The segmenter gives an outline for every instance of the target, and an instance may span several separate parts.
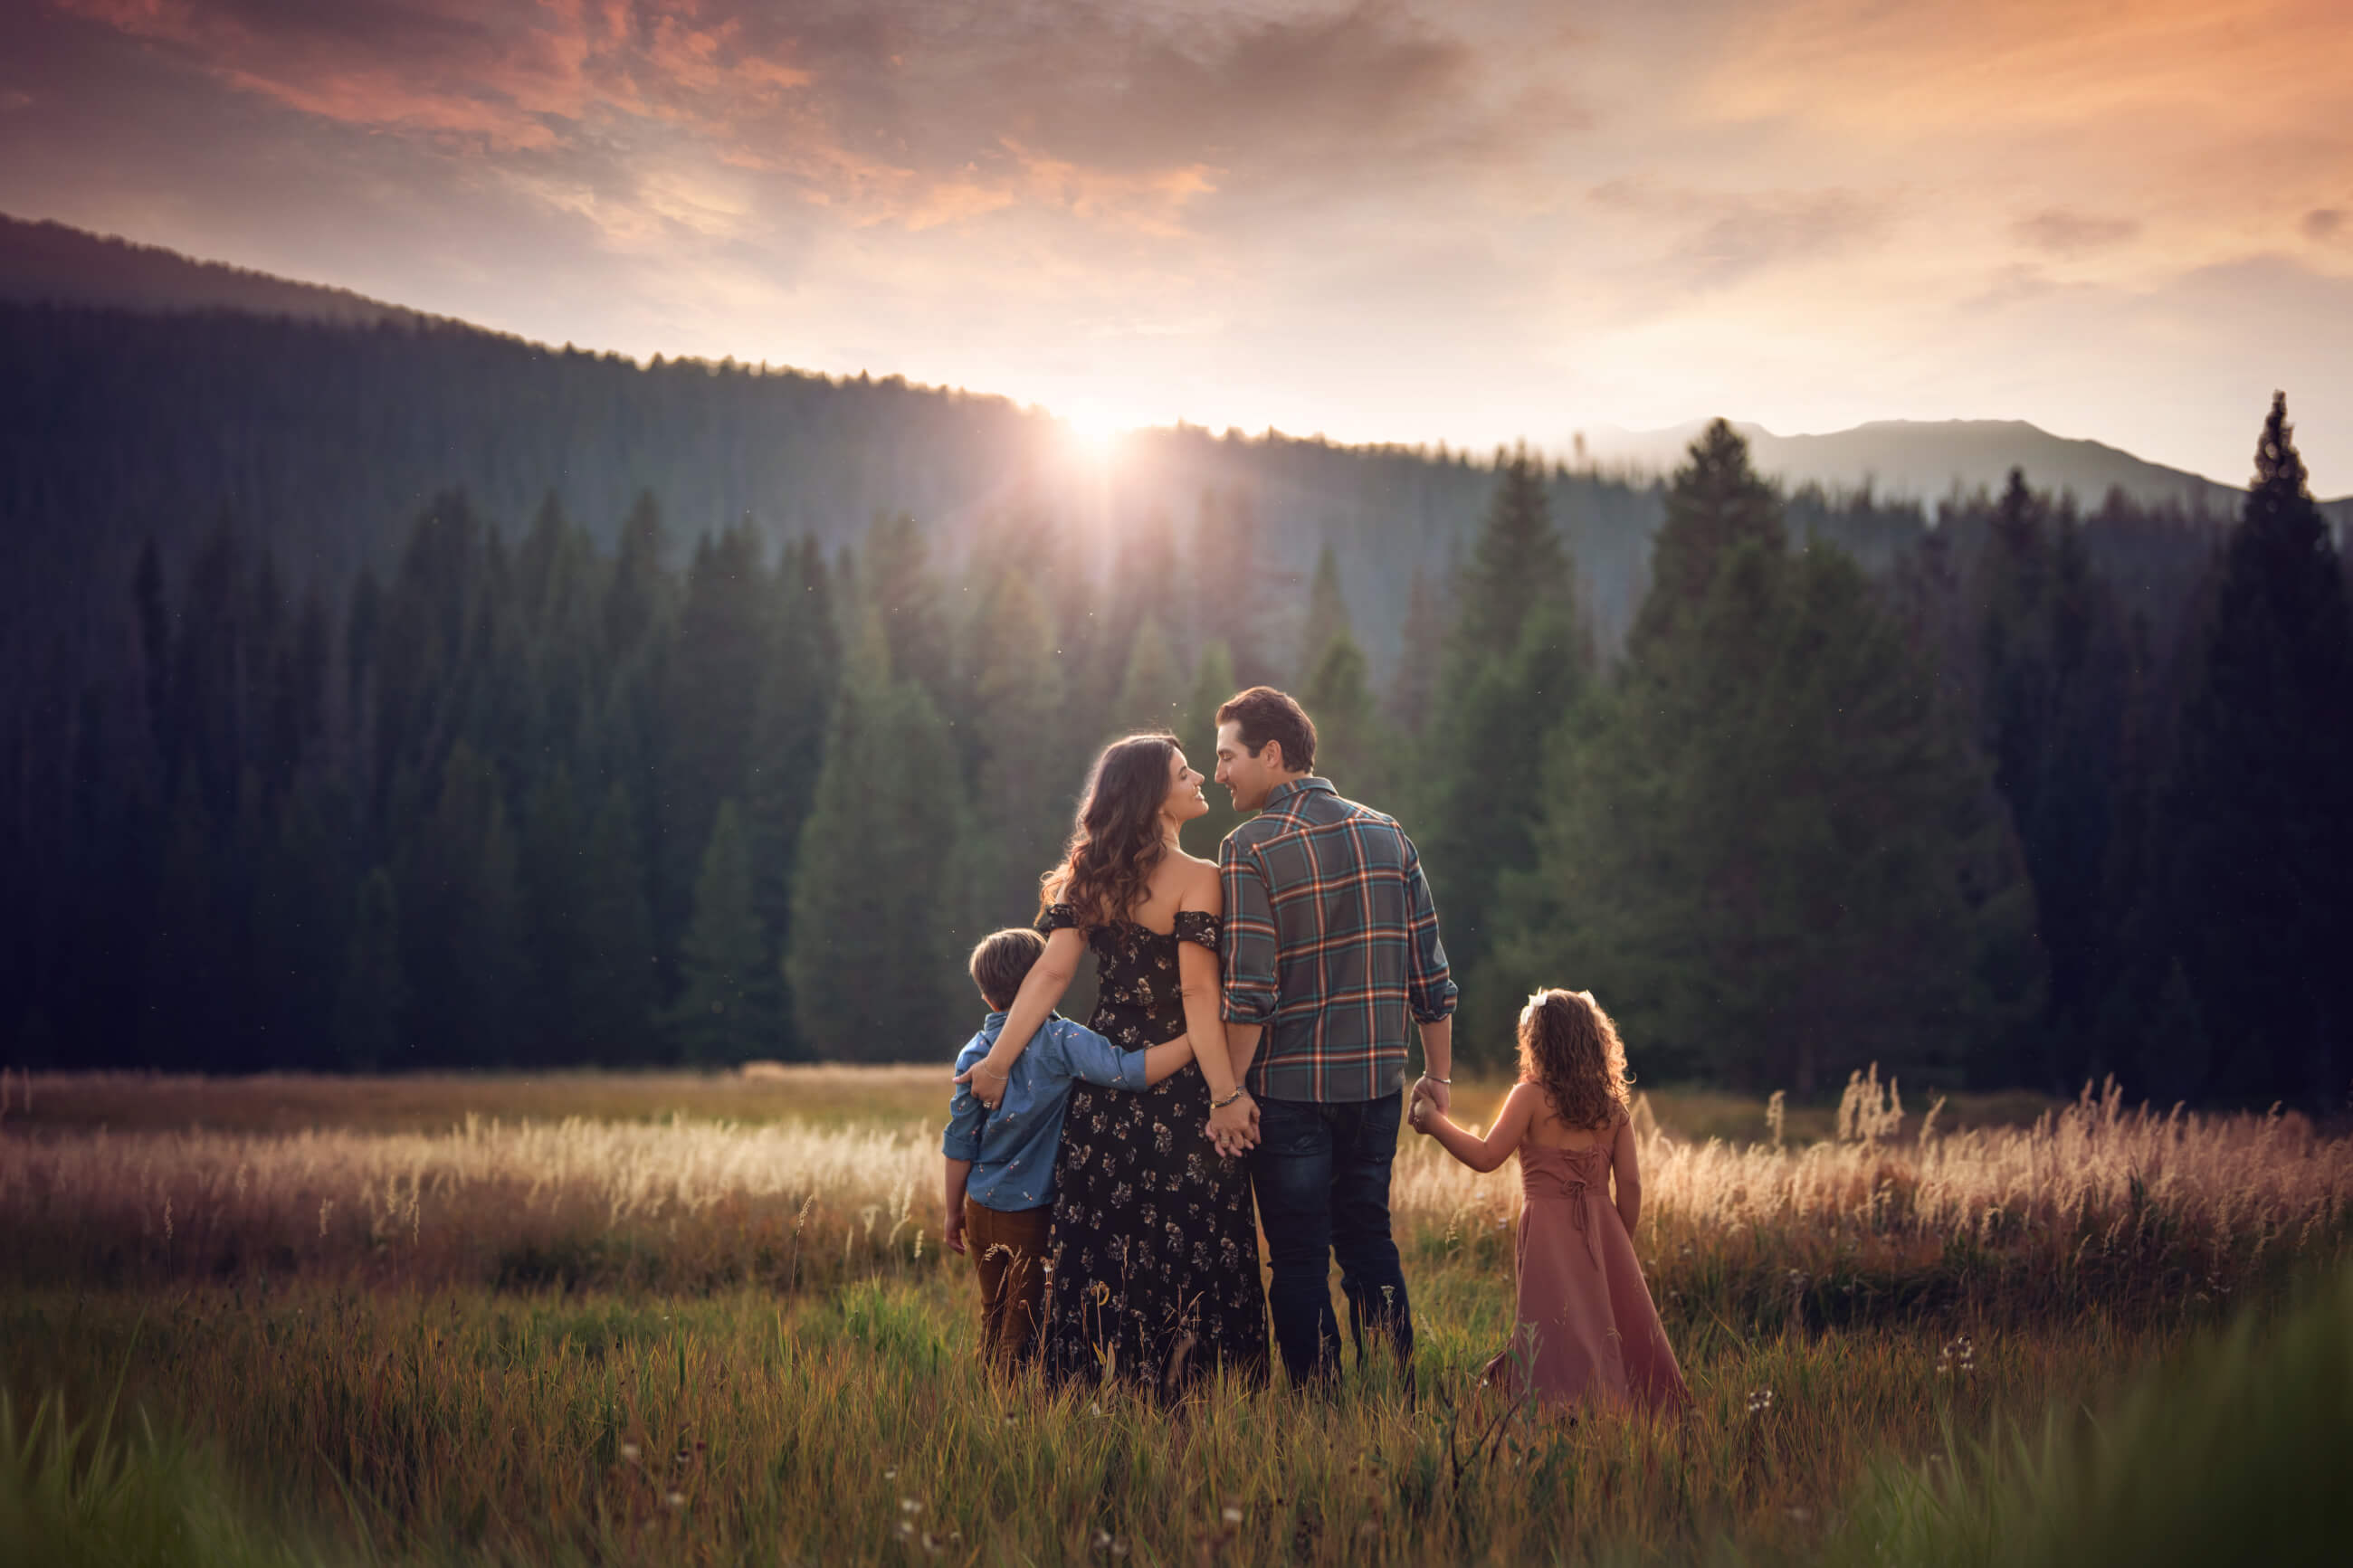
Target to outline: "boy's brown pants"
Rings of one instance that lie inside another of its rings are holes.
[[[1045,1280],[1043,1268],[1051,1219],[1051,1205],[1011,1213],[987,1209],[967,1198],[965,1204],[966,1241],[979,1279],[983,1306],[983,1349],[991,1363],[1007,1372],[1027,1363],[1034,1353],[1042,1309]]]

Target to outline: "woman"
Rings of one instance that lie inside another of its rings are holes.
[[[1050,1379],[1091,1381],[1105,1373],[1174,1394],[1221,1363],[1255,1381],[1264,1378],[1267,1360],[1263,1296],[1250,1188],[1243,1161],[1219,1154],[1205,1130],[1213,1104],[1240,1091],[1225,1056],[1218,1000],[1221,888],[1215,866],[1181,849],[1181,825],[1208,812],[1202,781],[1168,734],[1137,734],[1111,744],[1095,762],[1064,859],[1040,880],[1045,952],[1027,976],[991,1054],[968,1075],[976,1096],[993,1105],[1002,1095],[1007,1069],[1065,993],[1086,946],[1099,958],[1100,997],[1090,1026],[1125,1050],[1193,1035],[1198,1061],[1142,1093],[1079,1085],[1070,1100],[1054,1173],[1056,1202],[1047,1256],[1049,1291],[1038,1353]]]

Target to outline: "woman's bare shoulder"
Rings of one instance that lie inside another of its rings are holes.
[[[1219,912],[1222,911],[1222,883],[1216,864],[1184,854],[1176,869],[1182,900],[1187,908]]]

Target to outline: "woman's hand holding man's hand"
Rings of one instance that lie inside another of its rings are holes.
[[[1205,1131],[1221,1156],[1237,1157],[1255,1147],[1260,1139],[1259,1109],[1254,1100],[1245,1091],[1240,1091],[1235,1100],[1222,1107],[1213,1107]]]

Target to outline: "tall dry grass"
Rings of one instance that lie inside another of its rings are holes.
[[[907,1276],[939,1267],[939,1159],[929,1126],[706,1120],[515,1121],[471,1115],[441,1132],[321,1129],[288,1133],[0,1128],[0,1225],[15,1242],[0,1273],[27,1283],[345,1273],[412,1284],[627,1286],[676,1289],[828,1287],[879,1269]],[[2353,1149],[2293,1116],[2205,1115],[2126,1105],[2114,1087],[2045,1114],[2031,1126],[1952,1131],[1906,1120],[1893,1088],[1872,1077],[1852,1085],[1832,1139],[1804,1147],[1678,1139],[1641,1119],[1646,1218],[1637,1243],[1669,1317],[1761,1325],[1968,1310],[2038,1311],[2083,1304],[2120,1311],[2184,1310],[2300,1258],[2334,1258],[2353,1219]],[[1507,1264],[1518,1186],[1511,1171],[1478,1177],[1408,1133],[1392,1194],[1409,1256]]]

